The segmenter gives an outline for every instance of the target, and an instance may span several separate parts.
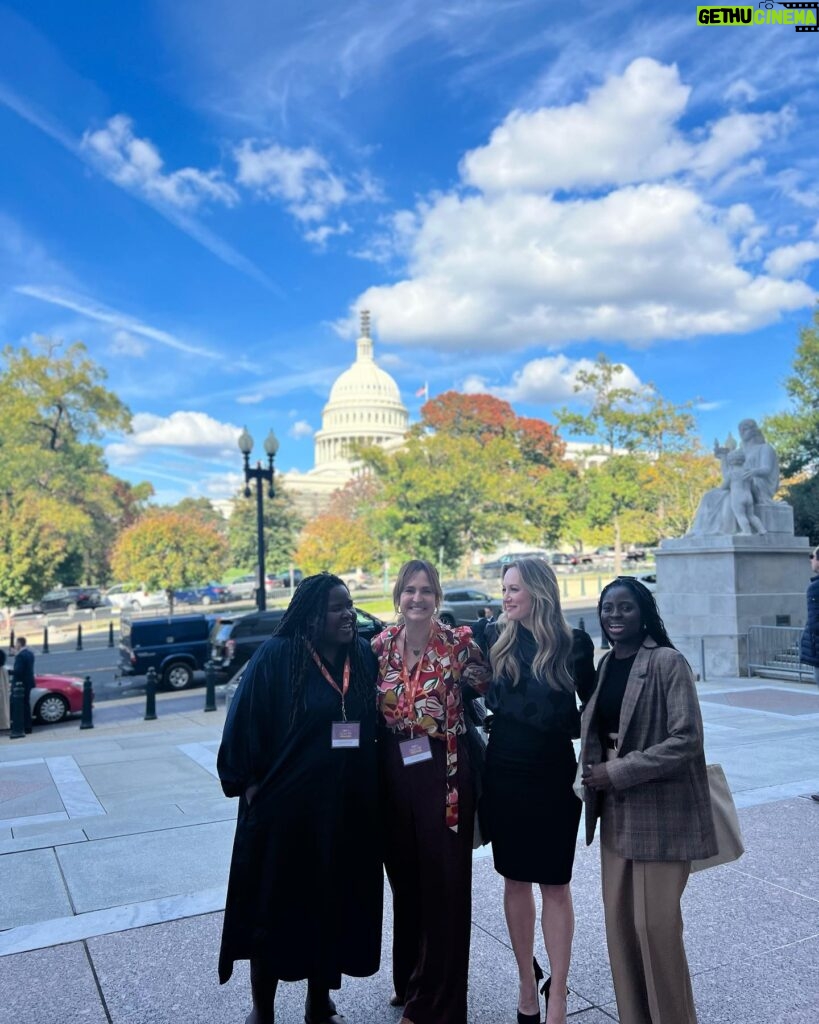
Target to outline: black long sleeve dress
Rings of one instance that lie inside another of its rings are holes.
[[[347,719],[361,722],[359,749],[332,749],[330,724],[341,719],[340,698],[311,661],[305,683],[305,710],[291,728],[290,639],[272,637],[254,655],[231,704],[218,757],[218,771],[225,795],[241,798],[232,858],[219,963],[220,982],[229,980],[235,959],[261,958],[272,975],[282,980],[310,979],[336,989],[343,975],[368,976],[379,970],[383,885],[377,816],[376,714],[375,689],[377,665],[368,643],[359,640],[370,695],[364,701],[351,686],[346,698]],[[243,794],[252,783],[261,785],[249,807]],[[330,669],[341,680],[340,665]]]
[[[522,677],[515,688],[507,678],[494,679],[485,703],[493,715],[486,760],[481,815],[491,837],[495,869],[502,875],[513,880],[566,885],[571,879],[577,833],[582,805],[572,790],[577,764],[571,739],[579,737],[579,715],[574,692],[559,691],[531,675],[531,666],[537,649],[533,633],[518,625],[518,657]],[[576,691],[584,703],[589,698],[594,686],[593,644],[587,634],[574,629],[573,670]]]

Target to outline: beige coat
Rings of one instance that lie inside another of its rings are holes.
[[[717,850],[703,750],[703,727],[693,675],[685,658],[676,649],[660,647],[648,637],[637,653],[627,682],[621,710],[617,757],[606,764],[614,792],[607,797],[611,802],[615,853],[624,858],[643,861],[668,861],[700,859],[713,855]],[[596,717],[597,698],[612,653],[604,657],[598,668],[598,685],[582,716],[582,763],[597,763],[605,760]],[[603,796],[586,791],[585,812],[587,845],[592,842]]]

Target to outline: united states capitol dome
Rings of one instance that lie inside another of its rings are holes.
[[[361,334],[357,341],[356,361],[336,379],[322,414],[322,428],[315,436],[315,470],[333,463],[349,462],[349,453],[353,443],[364,443],[390,447],[404,438],[408,424],[408,412],[401,400],[398,386],[392,377],[374,362],[369,313],[364,310],[361,315]]]

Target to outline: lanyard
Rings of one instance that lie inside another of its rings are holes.
[[[408,703],[408,716],[413,722],[417,717],[415,705],[415,699],[421,687],[420,682],[421,669],[423,660],[429,645],[429,638],[411,674],[408,670],[406,660],[407,639],[405,626],[403,637],[403,646],[401,654],[401,677],[405,687],[406,699]]]
[[[347,720],[346,716],[345,697],[349,689],[350,677],[350,661],[349,654],[345,659],[343,668],[342,687],[340,688],[323,663],[320,657],[312,647],[310,649],[312,657],[325,679],[341,697],[342,718],[345,723]]]

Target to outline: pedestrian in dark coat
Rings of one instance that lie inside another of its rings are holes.
[[[15,644],[16,651],[13,668],[13,681],[22,681],[25,691],[23,711],[24,719],[24,732],[30,734],[32,730],[31,693],[35,685],[34,664],[34,653],[28,648],[26,638],[18,637]]]
[[[246,1024],[270,1024],[274,1019],[274,999],[278,981],[308,980],[306,1024],[336,1024],[342,1020],[328,992],[341,986],[341,975],[368,976],[379,970],[383,881],[377,825],[376,708],[375,698],[376,662],[368,644],[357,637],[355,612],[347,588],[339,578],[325,573],[302,580],[276,632],[252,657],[231,705],[218,757],[218,771],[225,795],[240,797],[219,964],[220,982],[227,982],[236,959],[250,959],[253,1008]]]
[[[800,662],[814,667],[814,680],[819,686],[819,547],[815,547],[811,554],[811,579],[806,592],[807,606],[807,614],[806,623],[801,637],[800,650]]]

